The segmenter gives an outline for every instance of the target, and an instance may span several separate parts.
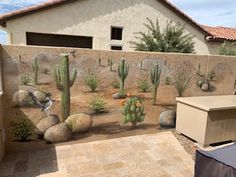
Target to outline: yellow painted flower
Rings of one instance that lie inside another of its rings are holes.
[[[142,106],[142,104],[138,101],[137,100],[136,107],[138,107],[138,108]]]

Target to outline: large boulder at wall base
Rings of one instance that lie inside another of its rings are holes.
[[[58,116],[56,115],[49,115],[49,116],[44,118],[40,120],[38,124],[36,126],[35,134],[40,135],[38,136],[42,136],[46,131],[46,130],[55,125],[59,123],[60,122]]]
[[[41,102],[45,102],[47,97],[46,93],[41,91],[34,91],[33,94],[37,99],[37,100]]]
[[[164,111],[160,114],[159,119],[159,125],[162,127],[167,128],[171,128],[175,127],[176,123],[176,112],[172,110],[166,110],[168,111]]]
[[[75,114],[68,117],[66,121],[65,121],[67,125],[71,128],[72,132],[75,133],[85,132],[89,130],[92,126],[93,121],[90,115],[85,114],[81,113],[79,114]]]
[[[61,123],[59,124],[58,124],[49,128],[50,129],[47,129],[44,135],[44,139],[48,142],[54,143],[59,142],[67,141],[71,139],[72,132],[71,131],[65,123]]]
[[[13,96],[13,101],[14,105],[19,106],[31,106],[35,104],[34,100],[32,98],[29,94],[29,91],[24,90],[20,90],[16,92],[15,92]]]

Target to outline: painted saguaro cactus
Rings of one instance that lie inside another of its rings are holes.
[[[110,67],[110,71],[112,71],[113,64],[113,60],[111,59],[109,59],[108,62],[108,66]]]
[[[38,75],[39,67],[38,62],[36,57],[33,61],[32,65],[33,73],[34,73],[33,82],[34,85],[37,85],[38,81]]]
[[[118,67],[118,75],[120,79],[120,92],[121,96],[124,96],[125,95],[124,86],[125,80],[127,77],[129,72],[129,68],[128,64],[127,64],[125,59],[123,57]]]
[[[57,66],[54,72],[54,77],[56,85],[56,86],[61,92],[61,112],[62,122],[66,120],[70,114],[70,87],[73,85],[77,75],[77,71],[74,67],[72,74],[72,77],[70,77],[69,64],[69,55],[66,53],[62,53],[61,56],[60,64]]]
[[[160,83],[161,70],[158,64],[159,63],[156,63],[151,70],[150,76],[151,82],[153,86],[153,93],[152,97],[153,101],[152,104],[155,105],[156,103],[156,101],[157,89]]]

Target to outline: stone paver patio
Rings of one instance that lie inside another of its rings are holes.
[[[193,167],[194,165],[190,155],[186,153],[182,147],[171,132],[163,132],[165,133],[160,133],[114,139],[86,143],[57,146],[53,148],[34,151],[7,155],[4,159],[3,163],[0,164],[0,176],[9,177],[34,177],[38,176],[43,177],[167,177],[171,176],[176,177],[193,177]]]

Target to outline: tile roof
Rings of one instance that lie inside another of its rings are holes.
[[[231,40],[236,40],[236,28],[222,27],[221,26],[217,27],[204,26],[202,25],[203,28],[211,34],[210,39],[216,39]]]

